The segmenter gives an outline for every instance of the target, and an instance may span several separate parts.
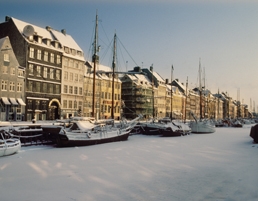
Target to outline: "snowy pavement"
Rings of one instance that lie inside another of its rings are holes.
[[[258,176],[257,172],[258,166],[258,144],[253,144],[249,135],[251,125],[244,125],[244,128],[216,128],[216,132],[212,134],[192,134],[188,136],[166,138],[157,136],[132,135],[127,141],[83,147],[57,148],[51,145],[43,145],[23,147],[20,152],[14,155],[0,158],[0,200],[7,201],[44,201],[48,200],[63,201],[162,201],[258,201],[257,187],[258,183]]]

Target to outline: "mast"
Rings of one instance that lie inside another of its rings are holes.
[[[188,77],[187,75],[186,87],[186,91],[185,92],[186,96],[185,103],[185,113],[184,117],[185,115],[184,122],[185,124],[186,122],[186,111],[187,103],[187,99],[188,93],[187,95],[188,85]]]
[[[95,88],[96,72],[96,68],[98,60],[98,54],[97,56],[98,48],[98,16],[96,12],[95,32],[93,47],[93,52],[94,50],[92,58],[93,66],[93,90],[92,95],[93,93],[92,100],[92,117],[95,117],[95,93],[96,89]]]
[[[116,60],[116,32],[114,36],[113,50],[113,54],[112,69],[112,97],[111,112],[111,118],[114,119],[114,88],[115,76]]]
[[[173,91],[172,87],[173,77],[173,71],[174,69],[172,64],[171,73],[171,121],[173,117],[173,113],[172,115],[173,111]]]
[[[202,118],[202,93],[201,78],[201,63],[199,58],[199,86],[200,100],[200,121]]]
[[[155,117],[155,113],[154,100],[154,80],[153,69],[153,65],[152,63],[150,70],[152,73],[152,97],[153,101],[152,99],[153,114],[153,119]]]

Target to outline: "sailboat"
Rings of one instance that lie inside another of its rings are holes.
[[[200,119],[198,120],[195,116],[193,112],[191,112],[191,114],[193,117],[195,121],[191,121],[189,125],[191,129],[191,132],[194,133],[204,134],[209,133],[214,133],[216,130],[214,125],[209,122],[211,121],[202,118],[202,93],[201,76],[201,64],[199,60],[199,88],[200,102],[199,100],[200,106]]]

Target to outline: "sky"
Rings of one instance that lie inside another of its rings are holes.
[[[99,54],[101,64],[111,66],[112,58],[112,42],[115,32],[117,36],[117,66],[119,71],[132,70],[136,65],[147,69],[153,64],[153,69],[165,79],[176,79],[185,84],[188,77],[188,88],[199,86],[198,76],[200,62],[202,70],[202,84],[213,93],[226,92],[234,99],[248,105],[252,109],[258,109],[258,84],[257,80],[258,70],[258,1],[254,0],[171,0],[109,0],[57,0],[53,1],[47,0],[43,1],[33,0],[2,0],[0,8],[0,24],[8,16],[42,27],[50,26],[57,30],[66,29],[67,34],[71,35],[84,52],[86,60],[91,60],[93,37],[96,12],[99,19],[99,44],[101,48]]]

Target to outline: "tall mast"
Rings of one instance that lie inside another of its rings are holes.
[[[98,48],[98,16],[96,12],[95,32],[93,47],[94,45],[93,50],[94,50],[92,59],[93,63],[93,90],[92,95],[93,93],[92,100],[92,117],[95,117],[95,93],[96,89],[95,88],[96,72],[96,68],[98,60],[98,54],[97,56]]]
[[[153,114],[153,119],[155,117],[155,113],[154,100],[154,80],[153,69],[153,65],[152,63],[150,70],[152,73],[152,100],[153,98],[152,102]]]
[[[114,88],[115,76],[116,60],[116,32],[114,36],[113,49],[113,54],[112,69],[112,97],[111,112],[111,118],[114,119]]]
[[[184,122],[185,124],[186,122],[186,112],[187,108],[186,110],[187,105],[187,101],[188,93],[187,95],[188,85],[188,77],[187,75],[186,87],[186,91],[185,92],[186,96],[185,103],[185,113],[184,117],[185,115]]]
[[[173,116],[172,114],[173,112],[173,91],[172,87],[173,77],[173,71],[174,69],[172,64],[171,73],[171,121]]]
[[[202,93],[201,78],[201,63],[199,58],[199,86],[200,100],[200,119],[202,119]]]

